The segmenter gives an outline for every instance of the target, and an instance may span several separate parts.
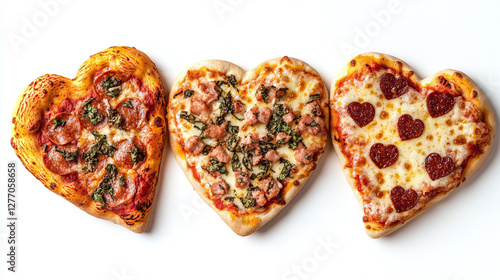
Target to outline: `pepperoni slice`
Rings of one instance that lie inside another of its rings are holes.
[[[386,73],[381,76],[380,81],[380,87],[386,99],[390,100],[398,97],[406,93],[408,87],[408,83],[406,79],[402,77],[397,78],[392,74],[390,73]]]
[[[137,139],[131,140],[124,140],[120,142],[116,145],[116,150],[114,153],[114,157],[115,164],[119,167],[126,169],[131,169],[131,168],[140,166],[145,160],[147,156],[146,154],[145,147],[142,142]]]
[[[418,195],[415,190],[411,189],[405,190],[400,186],[395,186],[391,191],[390,196],[397,213],[399,213],[407,211],[413,208],[417,204],[418,200]]]
[[[103,196],[104,202],[106,203],[106,207],[111,208],[119,208],[128,204],[132,202],[137,190],[134,180],[130,176],[121,173],[117,173],[112,183],[113,195],[106,193]]]
[[[425,166],[426,170],[430,177],[433,181],[446,176],[450,174],[454,170],[454,165],[453,160],[449,157],[442,157],[436,153],[431,153],[426,157],[425,162]]]
[[[116,108],[117,112],[123,118],[122,125],[125,130],[135,129],[139,129],[143,127],[146,122],[145,120],[146,118],[147,108],[143,103],[138,100],[134,99],[126,99],[119,104]]]
[[[95,130],[105,125],[107,121],[106,113],[107,109],[107,105],[104,102],[102,98],[89,97],[89,98],[82,100],[78,108],[78,118],[83,128],[89,130]]]
[[[353,102],[349,104],[347,109],[348,113],[351,117],[356,123],[359,127],[363,127],[370,123],[373,119],[375,115],[375,110],[374,106],[370,103],[366,102],[361,104],[362,103],[357,102]]]
[[[375,164],[381,169],[385,168],[393,164],[397,161],[399,154],[397,147],[394,145],[390,145],[384,146],[384,145],[380,143],[375,143],[370,149],[370,157]]]
[[[48,138],[54,143],[58,145],[64,145],[80,138],[81,132],[81,127],[77,117],[70,113],[59,113],[54,116],[47,124],[45,128],[46,133]]]
[[[398,123],[398,132],[400,137],[402,141],[404,141],[412,139],[417,138],[422,135],[422,134],[424,130],[424,125],[423,121],[419,119],[415,119],[415,120],[408,114],[404,114],[399,118]]]
[[[43,154],[43,160],[46,167],[51,171],[56,174],[61,175],[66,175],[76,171],[78,171],[78,163],[71,159],[68,159],[63,156],[64,152],[69,153],[73,153],[77,150],[77,146],[74,144],[69,144],[62,146],[51,146],[47,148],[47,152]],[[77,155],[77,162],[80,152],[78,150]]]
[[[427,107],[428,111],[432,118],[436,118],[446,114],[452,110],[454,106],[455,102],[454,98],[451,94],[447,93],[432,92],[432,93],[428,95],[426,102],[427,102]]]
[[[108,71],[95,78],[94,83],[94,89],[97,94],[102,98],[110,99],[115,97],[121,94],[122,88],[123,83],[126,81],[126,77],[121,73],[113,71]]]

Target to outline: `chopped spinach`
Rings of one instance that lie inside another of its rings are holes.
[[[62,157],[68,161],[74,161],[76,164],[78,160],[77,154],[79,149],[77,147],[75,151],[71,152],[66,152],[68,151],[61,150],[56,147],[55,150],[60,153]]]
[[[228,196],[224,198],[224,200],[232,203],[234,201],[234,197],[230,196]]]
[[[106,139],[106,135],[101,135],[95,131],[91,131],[97,141],[97,143],[93,145],[89,151],[83,154],[82,158],[86,161],[86,165],[83,169],[83,171],[93,172],[95,166],[98,162],[98,156],[103,155],[107,155],[108,157],[112,157],[113,153],[116,149],[116,148],[108,143]]]
[[[134,108],[133,105],[132,105],[130,100],[128,100],[124,102],[123,105],[124,107],[128,108],[132,108],[132,109]]]
[[[265,103],[268,103],[269,96],[268,93],[268,89],[263,85],[265,84],[261,84],[257,91],[258,94],[259,92],[262,98]]]
[[[235,153],[234,153],[232,158],[231,161],[232,169],[233,171],[239,169],[241,167],[241,163],[237,154]]]
[[[228,139],[227,142],[227,149],[230,151],[235,151],[238,146],[237,145],[237,144],[240,139],[237,135],[238,134],[231,134]]]
[[[185,99],[191,97],[193,95],[194,91],[190,89],[186,89],[188,90],[183,91],[183,95]]]
[[[208,155],[210,152],[214,147],[213,147],[209,145],[205,145],[202,152],[203,155]]]
[[[116,109],[110,109],[108,112],[108,122],[112,125],[120,129],[124,130],[123,125],[123,119]]]
[[[189,122],[194,123],[196,121],[196,117],[194,115],[190,114],[186,111],[181,111],[179,117],[180,115],[180,118],[187,120]]]
[[[125,177],[122,175],[120,178],[119,185],[121,186],[125,186],[126,182],[125,181]]]
[[[98,113],[98,111],[96,107],[91,106],[91,102],[95,99],[92,97],[86,101],[82,107],[83,111],[85,112],[80,115],[86,118],[90,121],[92,125],[95,125],[102,121],[104,117],[103,116],[102,114]]]
[[[66,120],[57,118],[57,117],[58,116],[54,117],[54,129],[53,127],[54,131],[57,127],[62,127],[66,124]]]
[[[252,160],[251,159],[251,155],[248,153],[244,153],[243,155],[242,162],[246,169],[250,170],[250,172],[253,168]]]
[[[250,188],[249,188],[245,197],[241,197],[239,198],[245,208],[255,207],[256,205],[256,201],[253,197],[251,193]]]
[[[214,158],[210,158],[210,161],[211,165],[207,166],[206,169],[209,172],[219,172],[222,174],[228,174],[227,168],[226,168],[224,164],[219,161],[218,159]]]
[[[143,160],[146,155],[146,152],[143,150],[139,150],[137,146],[133,143],[134,149],[125,151],[131,153],[131,158],[134,164],[134,165]]]
[[[278,180],[282,181],[287,178],[291,177],[292,171],[294,165],[289,162],[290,161],[284,160],[283,159],[284,163],[283,167],[278,177]]]
[[[117,170],[116,166],[112,164],[108,164],[105,168],[106,171],[108,171],[99,184],[97,188],[95,188],[93,193],[91,196],[92,200],[100,202],[103,206],[106,206],[104,200],[104,194],[106,193],[110,194],[112,199],[114,199],[114,189],[112,188],[112,184],[115,179],[117,171]]]
[[[113,98],[119,96],[121,92],[121,80],[117,79],[116,78],[112,76],[108,76],[106,79],[101,82],[101,85],[103,89],[107,95]]]
[[[310,95],[309,98],[308,102],[305,103],[308,104],[320,99],[320,94],[312,94],[314,95]]]

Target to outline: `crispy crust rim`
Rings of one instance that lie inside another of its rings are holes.
[[[287,191],[284,197],[285,205],[274,204],[270,206],[266,212],[250,215],[246,215],[242,218],[236,217],[227,211],[219,210],[214,203],[206,194],[204,187],[193,177],[192,173],[187,165],[185,153],[179,143],[179,140],[174,132],[176,128],[172,119],[175,118],[174,113],[168,107],[169,133],[169,139],[172,151],[179,165],[195,190],[200,196],[222,219],[235,233],[241,236],[246,236],[252,234],[272,219],[291,201],[304,185],[309,177],[298,179],[300,185],[294,186]],[[323,97],[321,102],[325,116],[325,122],[329,121],[328,98],[328,90],[319,73],[306,63],[296,58],[282,57],[284,58],[276,58],[265,61],[247,72],[237,65],[230,62],[219,60],[204,60],[189,66],[179,73],[174,82],[169,97],[169,105],[175,94],[181,89],[181,85],[186,75],[188,70],[196,70],[205,67],[208,69],[215,70],[229,75],[234,74],[239,83],[250,80],[259,75],[260,71],[267,65],[277,64],[283,59],[287,59],[294,65],[303,66],[306,70],[318,76],[321,80],[323,84]],[[319,159],[324,150],[324,146],[318,158]]]
[[[335,94],[342,80],[359,70],[365,65],[373,62],[393,69],[406,78],[415,84],[425,87],[439,84],[440,75],[449,81],[453,81],[458,88],[462,90],[464,97],[475,104],[481,111],[484,117],[484,121],[488,124],[490,131],[490,137],[489,142],[484,148],[483,153],[469,161],[465,169],[461,179],[462,182],[473,175],[486,159],[492,148],[494,140],[496,123],[494,113],[486,97],[479,89],[473,80],[464,73],[456,70],[448,69],[438,72],[424,79],[420,79],[409,65],[403,61],[395,57],[389,55],[378,53],[371,52],[357,55],[339,71],[331,86],[331,94],[330,98],[331,102],[335,98]],[[364,223],[370,225],[370,229],[365,228],[366,233],[372,238],[378,238],[390,234],[450,194],[456,187],[437,195],[431,199],[408,219],[403,222],[386,227],[382,227],[375,223]],[[330,120],[332,141],[334,148],[337,154],[345,176],[362,210],[363,204],[362,199],[356,187],[356,181],[351,177],[350,169],[345,167],[347,163],[347,159],[343,154],[339,142],[334,140],[339,138],[334,127],[337,122],[333,113]],[[333,111],[332,104],[329,108]]]
[[[163,82],[155,65],[146,54],[132,47],[111,47],[105,50],[93,55],[81,65],[74,79],[70,79],[57,75],[47,74],[38,78],[27,86],[20,94],[13,111],[12,121],[13,125],[11,141],[11,145],[26,168],[51,191],[63,197],[84,211],[93,216],[116,223],[136,233],[143,233],[147,226],[157,181],[166,133],[166,97]],[[99,74],[110,70],[132,74],[141,80],[143,86],[154,94],[157,110],[147,123],[157,137],[148,148],[148,154],[152,155],[141,168],[145,178],[150,187],[146,195],[135,205],[142,205],[139,210],[135,207],[132,212],[123,217],[111,211],[97,209],[95,202],[87,195],[79,193],[73,188],[74,184],[68,183],[45,167],[41,154],[43,150],[39,146],[35,134],[40,128],[44,109],[50,107],[52,102],[58,104],[70,94],[72,97],[87,96],[89,88],[92,88],[94,78]]]

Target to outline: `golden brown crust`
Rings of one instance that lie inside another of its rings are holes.
[[[357,56],[353,59],[340,70],[332,84],[331,89],[331,95],[330,99],[333,100],[335,94],[344,80],[368,65],[376,64],[393,69],[401,76],[405,77],[413,86],[420,88],[437,88],[451,82],[455,87],[458,92],[462,92],[463,97],[467,100],[471,102],[482,112],[484,121],[488,126],[490,130],[490,136],[489,141],[484,147],[483,152],[469,161],[464,170],[461,179],[462,182],[469,178],[481,165],[486,159],[493,146],[495,131],[495,119],[494,114],[486,97],[478,88],[476,84],[465,74],[459,71],[449,69],[438,72],[422,80],[418,77],[408,64],[392,56],[378,53],[366,53]],[[382,226],[375,222],[365,222],[365,229],[368,235],[372,238],[378,238],[393,232],[424,211],[450,194],[456,187],[438,194],[426,202],[424,206],[417,211],[407,220],[387,226]],[[337,123],[337,117],[332,112],[331,123],[330,121],[332,139],[334,148],[338,156],[346,178],[353,191],[360,206],[363,210],[363,200],[357,189],[357,182],[352,178],[350,169],[346,167],[348,160],[342,152],[339,141],[334,140],[340,138],[335,129],[333,129]],[[361,71],[371,71],[365,69]]]
[[[14,109],[12,121],[13,125],[11,144],[20,159],[28,170],[50,190],[63,197],[91,215],[119,224],[135,232],[140,233],[144,231],[148,223],[151,205],[153,198],[157,181],[166,130],[166,121],[164,117],[166,112],[166,99],[163,83],[155,65],[145,54],[135,48],[127,47],[111,47],[90,57],[79,69],[73,80],[57,75],[45,75],[35,80],[23,90]],[[154,99],[155,108],[147,122],[156,140],[147,145],[148,159],[141,169],[145,183],[150,185],[147,193],[137,200],[132,211],[119,215],[111,211],[104,209],[91,199],[88,194],[77,190],[75,183],[69,183],[60,176],[53,173],[43,164],[42,149],[37,139],[37,133],[42,127],[44,111],[60,104],[68,97],[75,99],[87,97],[92,91],[94,79],[99,75],[108,71],[115,71],[135,76],[142,82],[143,89],[150,91]]]
[[[234,232],[241,236],[246,236],[252,234],[276,216],[295,196],[301,189],[308,179],[310,174],[303,178],[297,179],[297,185],[291,183],[287,185],[287,189],[283,198],[286,204],[282,205],[274,203],[267,207],[265,211],[261,213],[238,215],[238,216],[228,211],[218,209],[211,198],[207,194],[205,188],[194,178],[193,174],[187,164],[186,155],[179,143],[179,139],[175,130],[174,109],[169,107],[168,110],[169,132],[170,144],[175,157],[181,168],[195,190],[200,196],[222,219]],[[217,71],[229,75],[234,74],[239,84],[249,82],[258,77],[266,66],[278,64],[283,60],[287,60],[291,65],[304,67],[305,71],[312,73],[320,78],[320,76],[314,69],[304,62],[295,58],[283,57],[268,60],[260,64],[251,70],[246,72],[240,67],[230,62],[218,60],[207,60],[199,62],[188,67],[178,74],[173,84],[169,97],[169,105],[177,93],[182,89],[182,83],[185,81],[188,70],[198,70],[204,68]],[[328,123],[329,118],[328,101],[328,90],[325,84],[321,80],[323,93],[321,101],[322,110],[325,117],[325,123]],[[322,155],[324,147],[322,147],[318,155]]]

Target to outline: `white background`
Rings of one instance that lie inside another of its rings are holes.
[[[49,191],[22,166],[10,146],[11,112],[19,92],[35,78],[47,73],[73,77],[81,64],[91,55],[113,45],[133,46],[147,53],[158,67],[167,89],[171,87],[175,75],[183,68],[202,59],[221,59],[230,61],[248,69],[267,59],[286,55],[302,59],[315,68],[329,85],[337,71],[358,52],[375,51],[391,54],[409,63],[422,78],[445,68],[461,70],[473,78],[488,98],[498,117],[500,104],[500,16],[500,3],[493,1],[260,1],[238,0],[178,1],[41,1],[1,1],[0,8],[0,150],[0,279],[7,279],[315,279],[499,279],[500,250],[499,169],[498,140],[482,168],[449,197],[390,236],[373,241],[364,232],[361,212],[343,175],[335,153],[329,143],[316,171],[295,199],[272,221],[251,236],[243,238],[233,233],[212,210],[203,204],[189,184],[166,146],[150,222],[146,233],[139,235],[113,224],[90,216]],[[16,273],[7,271],[6,183],[7,163],[13,160],[18,163],[17,212],[18,219]]]

